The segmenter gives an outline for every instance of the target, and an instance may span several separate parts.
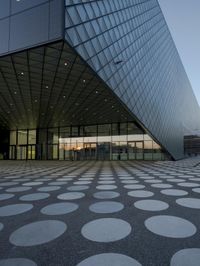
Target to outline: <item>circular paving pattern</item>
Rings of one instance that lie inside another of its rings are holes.
[[[56,198],[63,200],[73,200],[82,198],[86,195],[84,193],[80,192],[67,192],[69,193],[65,193],[58,195],[58,197]]]
[[[12,194],[2,193],[4,194],[0,194],[0,201],[6,200],[14,197],[16,195]]]
[[[112,199],[120,196],[121,195],[117,192],[111,191],[103,191],[101,192],[97,192],[93,194],[93,198],[94,197],[98,199]]]
[[[79,263],[77,266],[142,266],[139,262],[132,258],[122,254],[112,253],[104,253],[96,255],[95,255],[88,258]]]
[[[25,201],[35,201],[45,199],[49,197],[51,195],[47,193],[31,193],[33,194],[28,194],[20,197],[20,200]]]
[[[91,181],[77,181],[72,184],[76,185],[84,185],[91,184]]]
[[[64,182],[60,181],[54,181],[56,182],[51,182],[47,184],[49,185],[58,186],[56,185],[60,186],[61,185],[65,185],[69,182],[62,181]]]
[[[21,214],[30,210],[34,207],[33,206],[32,204],[11,204],[13,205],[8,205],[1,207],[0,208],[0,217],[4,217],[9,216]]]
[[[158,200],[142,200],[135,202],[134,205],[136,208],[143,210],[150,211],[157,211],[166,210],[169,206],[168,204],[162,201]]]
[[[179,186],[184,187],[199,187],[200,185],[196,183],[184,182],[182,183],[178,183]]]
[[[171,260],[170,265],[171,266],[199,266],[200,264],[200,249],[198,248],[188,248],[190,249],[185,249],[181,250],[174,254]]]
[[[153,192],[144,190],[139,190],[135,191],[131,191],[127,193],[129,196],[134,197],[144,198],[153,196],[154,194]]]
[[[16,246],[22,246],[22,247],[39,245],[42,244],[49,242],[57,238],[63,234],[66,231],[67,227],[65,223],[60,221],[54,220],[46,220],[44,221],[34,222],[26,225],[18,229],[12,233],[9,239],[12,244]]]
[[[44,183],[42,182],[28,182],[26,183],[21,184],[24,186],[36,186],[41,185]]]
[[[117,189],[117,186],[115,185],[100,185],[96,186],[96,189],[103,190],[110,190]]]
[[[183,190],[175,189],[164,189],[166,190],[161,190],[161,193],[165,195],[174,196],[184,196],[188,194],[188,192]]]
[[[135,184],[139,183],[139,181],[133,180],[125,180],[121,181],[121,183],[126,184]]]
[[[27,191],[32,189],[32,187],[22,187],[24,186],[20,187],[21,186],[17,187],[9,188],[5,191],[10,192],[22,192]]]
[[[113,242],[124,238],[129,235],[131,231],[131,227],[130,224],[125,221],[120,219],[110,218],[102,218],[104,219],[99,219],[89,222],[83,226],[81,232],[84,237],[92,241],[101,242]]]
[[[37,264],[31,260],[23,258],[13,258],[9,259],[4,259],[0,260],[0,266],[37,266]]]
[[[78,205],[74,203],[70,203],[66,202],[67,203],[57,203],[51,204],[41,209],[41,213],[48,215],[61,215],[65,214],[70,213],[78,209]]]
[[[77,185],[73,185],[75,186],[71,186],[67,188],[67,190],[72,191],[81,191],[89,189],[89,186],[83,185],[81,186]]]
[[[195,234],[196,232],[196,227],[190,222],[185,219],[179,218],[179,217],[163,215],[159,215],[161,216],[154,216],[150,218],[149,218],[145,221],[145,225],[148,230],[158,235],[165,236],[163,237],[180,238],[184,238],[189,237]]]
[[[0,182],[0,186],[10,186],[17,185],[20,183],[16,182],[2,182],[1,184]]]
[[[173,178],[175,179],[167,179],[167,181],[174,183],[172,182],[176,183],[183,182],[187,181],[183,179],[179,179]]]
[[[136,185],[132,184],[134,185],[125,185],[124,188],[129,189],[142,189],[146,187],[143,185]]]
[[[179,198],[181,199],[177,199],[176,202],[178,204],[185,207],[197,209],[200,209],[200,199],[194,198]]]
[[[172,188],[173,186],[169,184],[152,184],[151,187],[158,188]]]
[[[191,190],[194,192],[199,193],[200,193],[200,188],[195,188]]]
[[[152,179],[154,180],[144,180],[145,183],[155,184],[164,182],[162,180],[158,180]]]
[[[103,201],[105,202],[101,202],[95,203],[91,205],[90,204],[89,210],[95,213],[114,213],[119,211],[123,209],[124,207],[125,206],[121,203],[112,201]]]
[[[37,189],[39,192],[49,192],[58,190],[62,187],[58,186],[48,186],[44,187],[41,187]]]
[[[107,180],[103,180],[105,181],[98,181],[98,184],[106,184],[104,185],[109,184],[115,184],[115,181]]]

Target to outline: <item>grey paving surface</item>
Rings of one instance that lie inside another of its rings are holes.
[[[176,162],[60,162],[56,161],[42,162],[24,162],[0,161],[0,266],[62,266],[148,266],[200,266],[200,157]]]

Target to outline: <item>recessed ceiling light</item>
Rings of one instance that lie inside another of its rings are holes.
[[[66,98],[65,94],[64,96],[63,94],[63,98]]]
[[[38,102],[36,98],[35,101],[36,102]]]
[[[97,89],[95,93],[98,94],[98,93]]]
[[[85,81],[87,80],[83,79],[83,83],[87,82]]]
[[[23,76],[24,74],[24,72],[22,72],[19,74]]]
[[[46,86],[47,90],[49,87],[47,84]]]
[[[64,62],[64,65],[67,66],[69,64],[66,62]]]
[[[16,90],[15,92],[14,90],[14,94],[17,94]]]

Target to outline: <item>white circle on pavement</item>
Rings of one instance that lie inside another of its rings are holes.
[[[66,192],[68,193],[64,193],[57,196],[58,199],[65,200],[73,200],[82,198],[86,195],[84,193],[80,192]]]
[[[24,186],[20,187],[21,186],[17,187],[9,188],[5,191],[10,192],[24,192],[32,189],[32,187],[22,187]]]
[[[17,182],[11,182],[13,181],[9,182],[4,182],[0,183],[0,187],[1,186],[5,187],[3,186],[11,186],[20,184]]]
[[[0,260],[0,266],[37,266],[37,264],[31,260],[24,258],[12,258],[8,259],[4,259]]]
[[[91,205],[90,204],[89,210],[95,213],[114,213],[120,211],[124,208],[124,205],[123,204],[119,202],[109,201],[103,201],[105,202],[101,202],[95,203]]]
[[[80,185],[73,185],[75,186],[71,186],[67,188],[67,190],[72,191],[81,191],[89,189],[89,186],[83,185],[78,186]]]
[[[199,187],[200,185],[200,184],[188,182],[184,182],[182,183],[178,183],[179,186],[186,187]]]
[[[90,222],[89,222],[82,227],[81,232],[84,237],[92,241],[101,242],[105,242],[103,243],[117,241],[124,238],[129,235],[131,231],[131,227],[130,224],[123,220],[114,218],[103,218],[101,219],[94,220]]]
[[[136,180],[135,180],[122,180],[121,183],[126,184],[136,184],[140,182]]]
[[[100,191],[102,192],[97,192],[93,194],[94,197],[98,199],[112,199],[120,196],[121,195],[117,192],[113,191]]]
[[[108,190],[117,189],[117,186],[115,185],[100,185],[96,186],[96,189],[103,190]]]
[[[185,219],[173,216],[163,215],[159,215],[161,216],[154,216],[150,218],[149,218],[145,221],[145,225],[148,230],[158,235],[166,237],[175,238],[184,238],[189,237],[195,234],[197,230],[195,226],[190,222]]]
[[[151,197],[155,194],[153,192],[144,190],[138,190],[134,191],[129,191],[127,194],[132,197],[137,197],[142,198]]]
[[[182,182],[180,183],[187,181],[183,179],[179,179],[173,178],[175,179],[167,179],[167,181],[174,183],[172,182],[177,183]]]
[[[115,181],[111,180],[105,180],[103,181],[98,181],[98,184],[105,184],[103,185],[111,184],[115,184]]]
[[[101,254],[95,255],[88,258],[79,263],[77,266],[142,266],[139,262],[132,258],[128,256],[122,254],[112,253],[103,253]]]
[[[14,197],[16,195],[13,194],[3,193],[1,194],[0,195],[0,201],[6,200]]]
[[[194,192],[199,193],[200,193],[200,188],[195,188],[191,190]]]
[[[131,184],[133,185],[125,185],[124,188],[129,189],[142,189],[146,187],[143,185]]]
[[[48,215],[61,215],[70,213],[78,209],[78,205],[74,203],[62,202],[64,203],[56,203],[48,205],[45,207],[41,209],[41,213]]]
[[[56,181],[48,183],[48,185],[59,186],[65,185],[69,182],[63,181]]]
[[[200,209],[200,199],[194,198],[179,198],[181,199],[177,199],[176,202],[178,204],[185,207],[196,209]]]
[[[67,229],[67,225],[63,222],[55,220],[46,220],[42,221],[39,221],[28,224],[21,227],[12,233],[9,239],[12,244],[16,246],[26,247],[27,246],[33,246],[43,244],[51,241],[57,238],[63,234],[66,230]]]
[[[28,182],[26,183],[21,184],[24,186],[36,186],[41,185],[44,183],[42,182]]]
[[[76,181],[72,184],[77,185],[85,185],[90,184],[93,182],[89,181]]]
[[[164,182],[162,180],[158,180],[152,179],[154,180],[144,180],[145,183],[155,184]]]
[[[151,187],[158,188],[172,188],[173,186],[169,184],[152,184]]]
[[[172,258],[170,264],[170,266],[199,266],[200,264],[200,248],[189,248],[187,249],[183,249],[175,253]]]
[[[47,193],[41,193],[37,192],[39,193],[34,193],[25,195],[20,197],[20,200],[23,201],[35,201],[45,199],[49,197],[51,195]]]
[[[37,191],[42,192],[49,192],[58,190],[62,187],[58,186],[47,186],[45,187],[41,187],[37,189]]]
[[[166,210],[169,206],[168,204],[162,201],[158,200],[139,200],[141,201],[136,201],[134,204],[135,207],[142,210],[151,211],[157,211]]]
[[[32,204],[11,204],[13,205],[8,205],[1,207],[0,208],[0,217],[5,217],[15,215],[21,214],[30,210],[34,207],[33,206]]]
[[[160,192],[165,195],[174,196],[184,196],[188,194],[188,192],[184,190],[174,189],[163,189],[165,190],[161,190]]]

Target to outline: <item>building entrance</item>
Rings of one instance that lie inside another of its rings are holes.
[[[142,141],[137,141],[133,142],[128,142],[128,159],[131,160],[143,160],[144,158],[144,142]]]

